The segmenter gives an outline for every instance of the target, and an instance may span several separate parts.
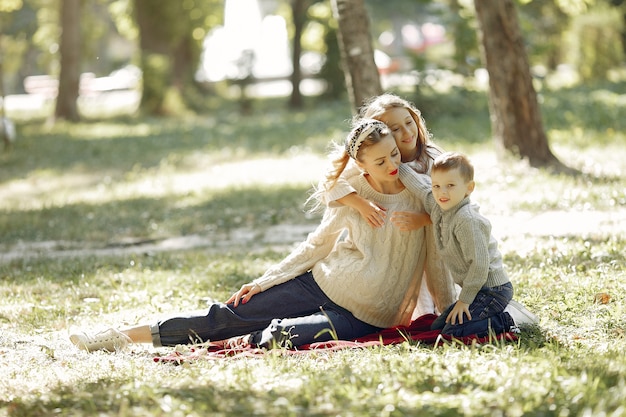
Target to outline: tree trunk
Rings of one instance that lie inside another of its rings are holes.
[[[307,0],[292,0],[291,4],[292,10],[292,16],[294,27],[294,33],[292,53],[292,61],[293,71],[291,76],[292,92],[289,103],[289,108],[302,108],[303,104],[302,94],[300,90],[300,83],[302,79],[302,73],[300,63],[301,52],[302,50],[301,39],[306,19],[306,14],[309,3]]]
[[[515,6],[512,0],[475,0],[474,3],[479,25],[483,59],[489,75],[489,104],[493,135],[500,152],[506,150],[523,159],[528,159],[530,166],[547,168],[561,172],[576,172],[561,163],[550,150],[543,125],[536,93],[532,81],[527,55],[519,27]]]
[[[141,64],[143,75],[143,88],[140,108],[142,112],[155,115],[170,114],[176,114],[184,109],[188,103],[185,93],[190,93],[195,87],[194,76],[200,54],[199,46],[193,37],[193,23],[184,2],[167,0],[134,0],[134,7],[135,15],[140,37]]]
[[[135,16],[139,32],[139,45],[141,53],[140,59],[143,78],[143,84],[140,108],[145,114],[159,115],[165,113],[164,104],[166,92],[172,80],[172,63],[168,39],[169,31],[168,21],[162,21],[158,25],[158,20],[163,17],[160,9],[154,10],[154,5],[151,0],[135,0],[134,5]],[[158,3],[157,7],[162,5]]]
[[[60,119],[64,119],[75,122],[80,119],[78,111],[77,101],[79,94],[80,72],[80,19],[81,0],[62,0],[60,13],[61,17],[61,30],[60,49],[61,65],[55,111],[55,118]]]
[[[377,68],[374,59],[374,53],[370,36],[368,15],[363,0],[332,0],[333,13],[338,23],[338,38],[346,84],[353,110],[356,113],[365,100],[382,93],[382,88]]]

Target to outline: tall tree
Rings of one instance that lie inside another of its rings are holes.
[[[378,71],[374,59],[374,52],[369,27],[369,19],[363,0],[332,0],[333,13],[338,23],[338,38],[348,93],[355,113],[365,100],[371,97],[382,93],[382,88]]]
[[[81,8],[81,0],[62,0],[60,4],[60,14],[61,30],[60,49],[61,65],[55,111],[55,118],[76,121],[80,119],[77,102],[79,94],[80,72],[80,53],[81,35],[79,20]]]
[[[500,150],[506,150],[528,161],[531,166],[547,168],[559,172],[575,172],[557,159],[550,149],[543,125],[536,93],[532,81],[528,59],[519,27],[515,6],[513,0],[475,0],[474,3],[479,25],[483,57],[489,76],[489,104],[492,126],[492,133]]]
[[[292,108],[301,108],[303,105],[303,99],[300,87],[300,83],[302,79],[302,74],[300,60],[302,49],[301,41],[306,19],[307,10],[311,2],[310,0],[292,0],[291,3],[294,32],[292,52],[292,63],[293,69],[291,77],[292,89],[292,93],[289,102],[289,106]]]
[[[143,86],[141,108],[146,113],[161,114],[179,111],[175,106],[168,106],[166,98],[172,98],[171,102],[192,106],[198,104],[193,102],[199,95],[194,77],[200,59],[203,41],[207,31],[221,20],[223,9],[221,0],[189,0],[183,1],[161,0],[134,0],[134,12],[139,32],[141,55],[141,65],[143,73]]]

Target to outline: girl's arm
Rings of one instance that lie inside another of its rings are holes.
[[[358,195],[355,189],[350,185],[349,179],[361,174],[360,170],[352,160],[348,166],[331,189],[325,191],[322,195],[322,201],[330,207],[337,207],[346,206],[357,210],[363,218],[371,227],[380,227],[384,225],[386,214],[384,208]]]
[[[358,211],[363,218],[371,226],[375,228],[383,226],[386,216],[386,209],[369,200],[362,197],[355,192],[354,192],[336,200],[336,202],[354,209]]]

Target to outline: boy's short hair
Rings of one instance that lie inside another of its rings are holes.
[[[474,175],[474,168],[472,164],[466,156],[457,152],[445,152],[436,158],[433,164],[432,171],[442,171],[446,172],[454,169],[458,169],[463,179],[467,182],[473,181]]]

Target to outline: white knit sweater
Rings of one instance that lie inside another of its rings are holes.
[[[441,312],[457,300],[457,290],[449,270],[445,264],[435,242],[432,226],[430,225],[423,228],[427,254],[424,269],[427,287],[437,309]],[[323,202],[330,207],[344,207],[337,200],[354,192],[367,199],[370,199],[363,195],[351,185],[351,179],[361,172],[352,159],[335,185],[323,194]],[[418,168],[415,161],[401,164],[400,175],[401,180],[407,185],[406,181],[413,181],[417,173],[404,170],[408,168],[414,171]],[[415,212],[424,211],[421,197],[416,205],[406,210]],[[407,256],[411,255],[411,252],[406,251]],[[386,215],[389,220],[390,211]],[[408,189],[413,192],[411,188]]]
[[[375,326],[385,328],[409,323],[419,292],[426,254],[425,233],[424,228],[416,231],[400,231],[388,220],[382,228],[371,228],[356,210],[347,207],[327,208],[321,223],[297,248],[280,263],[272,267],[261,277],[254,281],[264,290],[292,279],[310,270],[319,286],[331,300],[353,313],[356,318]],[[380,194],[372,188],[362,174],[349,179],[350,184],[362,197],[376,202],[387,208],[388,219],[393,211],[418,211],[422,205],[417,196],[406,189],[397,194]]]

